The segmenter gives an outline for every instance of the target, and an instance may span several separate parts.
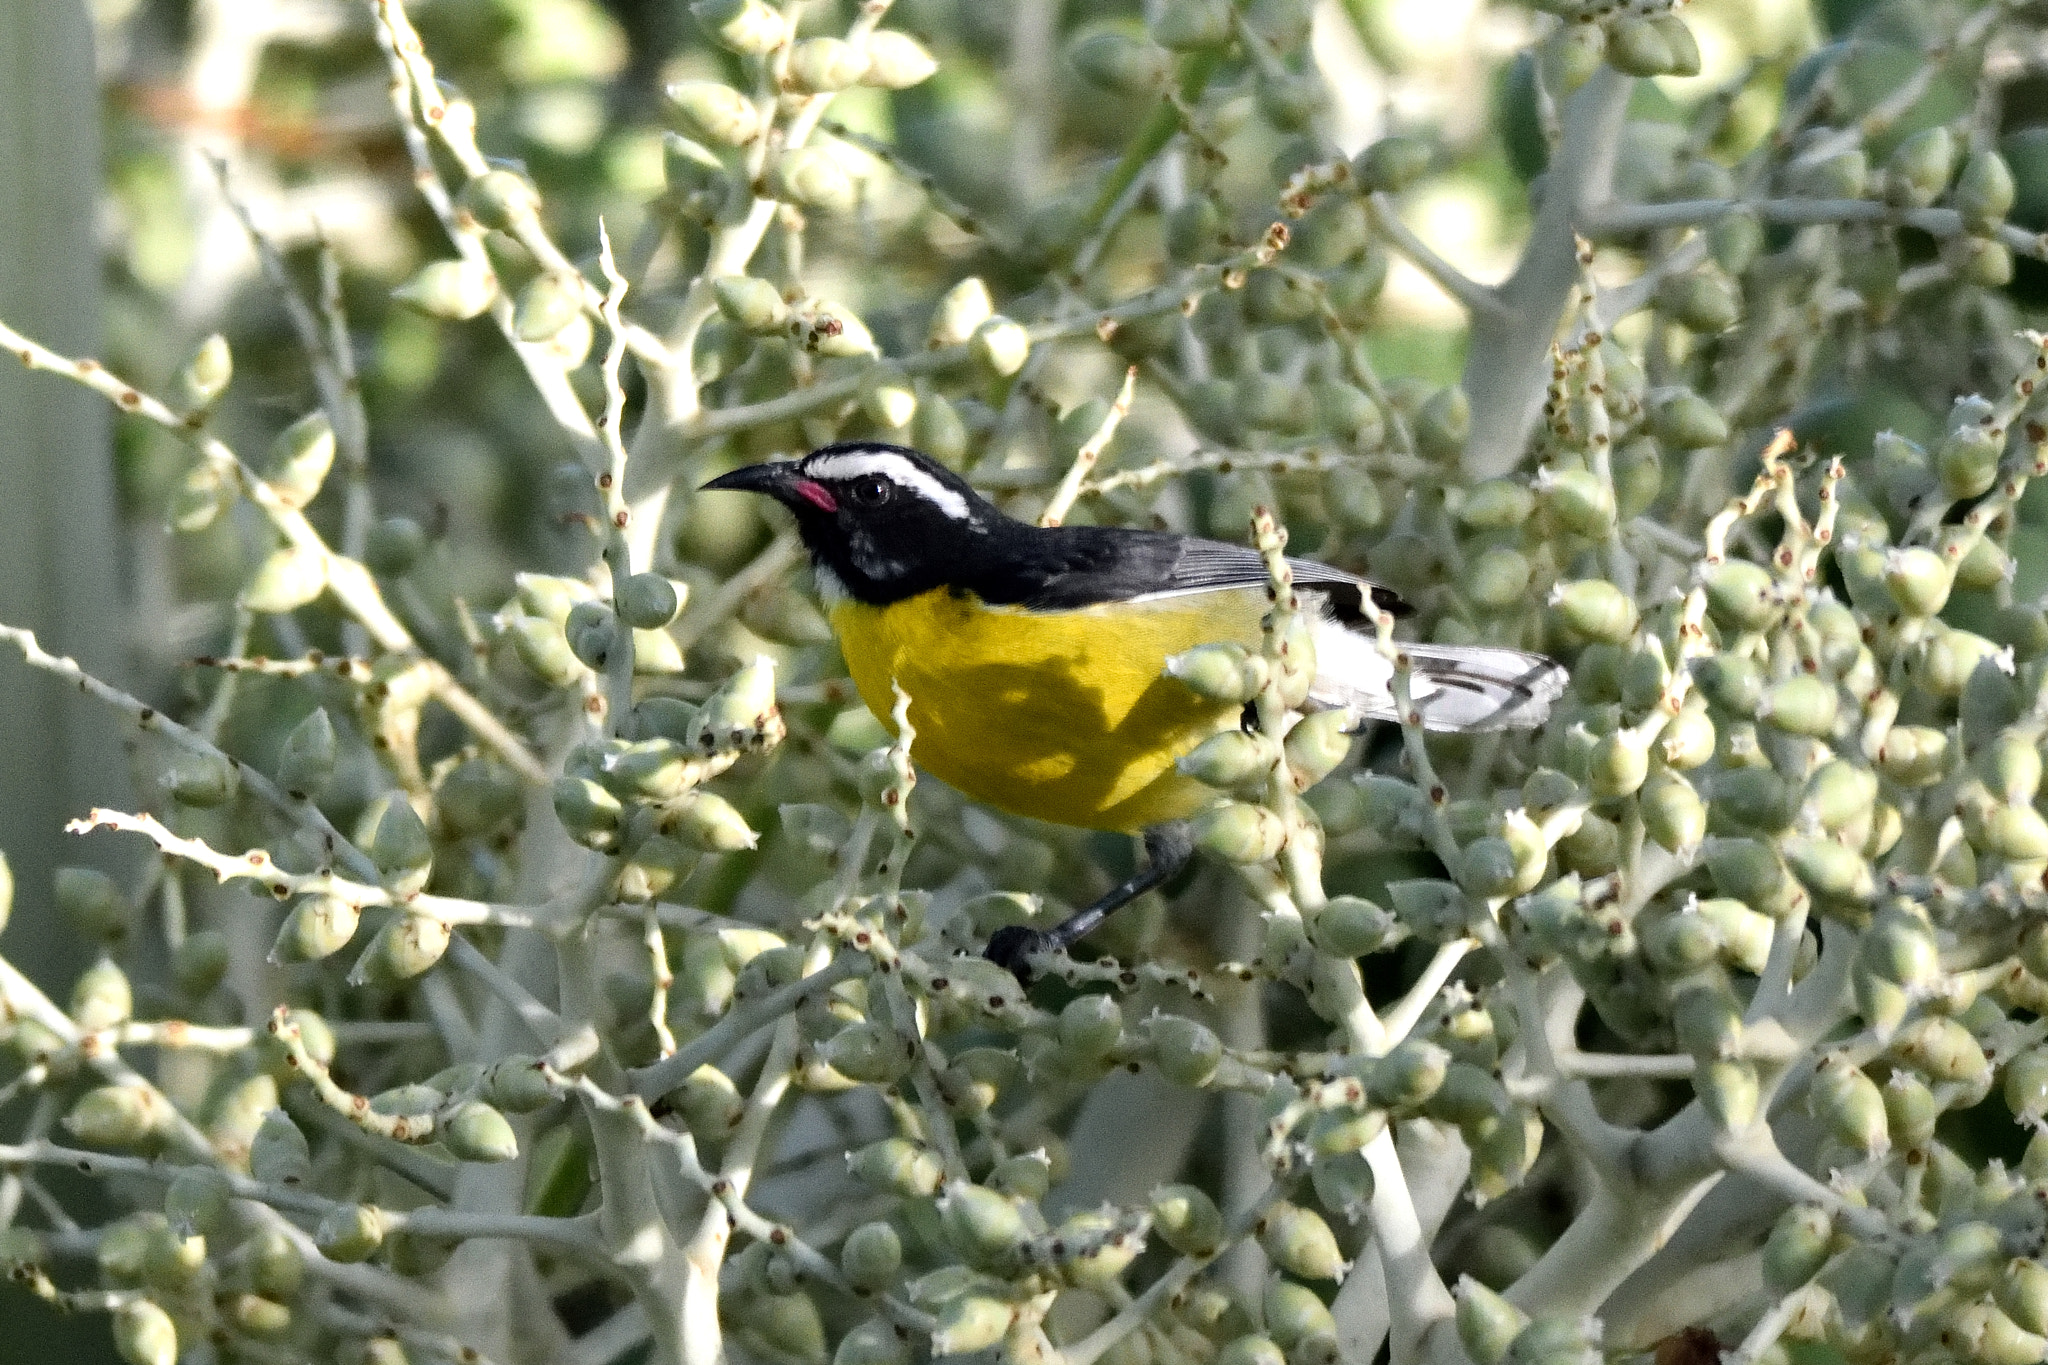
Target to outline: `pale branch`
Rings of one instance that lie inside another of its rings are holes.
[[[547,908],[499,905],[425,893],[400,894],[380,884],[360,882],[326,871],[288,873],[260,847],[241,854],[221,853],[199,839],[177,835],[148,813],[132,814],[97,808],[66,826],[70,833],[84,833],[100,828],[142,834],[162,851],[207,869],[222,883],[238,879],[254,881],[280,900],[304,894],[330,894],[358,907],[384,906],[431,918],[449,925],[495,925],[537,929],[547,923]]]
[[[1365,203],[1371,221],[1380,234],[1429,279],[1474,316],[1502,317],[1506,307],[1496,289],[1474,281],[1430,247],[1403,222],[1387,193],[1376,191],[1366,197]]]
[[[1090,474],[1129,411],[1134,398],[1137,367],[1132,366],[1127,369],[1118,394],[1096,431],[1084,442],[1039,518],[1039,526],[1051,527],[1060,525],[1068,514]]]

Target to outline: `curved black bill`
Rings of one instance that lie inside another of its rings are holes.
[[[794,461],[776,461],[742,467],[703,484],[701,491],[745,491],[777,496],[784,494],[791,486],[797,467]]]

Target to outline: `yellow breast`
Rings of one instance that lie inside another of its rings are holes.
[[[1211,734],[1237,724],[1241,707],[1205,701],[1162,672],[1168,656],[1219,639],[1256,643],[1265,604],[1256,592],[1219,592],[1147,603],[1044,612],[994,606],[940,589],[882,608],[846,600],[833,607],[831,619],[853,678],[870,710],[888,726],[893,705],[892,680],[911,697],[909,715],[916,732],[912,755],[918,766],[977,800],[1014,813],[1072,826],[1128,831],[1190,814],[1214,794],[1175,770],[1174,762]]]

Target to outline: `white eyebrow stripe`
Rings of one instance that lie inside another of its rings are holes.
[[[806,462],[805,474],[816,479],[844,480],[865,475],[878,475],[902,487],[916,491],[952,519],[965,521],[971,519],[967,502],[961,495],[901,455],[882,451],[832,453]]]

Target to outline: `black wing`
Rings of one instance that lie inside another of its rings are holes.
[[[1152,599],[1266,585],[1267,574],[1263,558],[1249,547],[1156,531],[1094,527],[1036,528],[1013,524],[1001,529],[971,581],[961,584],[987,602],[1045,610],[1070,610],[1104,602]],[[1412,610],[1391,590],[1358,576],[1311,561],[1290,558],[1297,585],[1327,593],[1336,616],[1350,625],[1365,621],[1364,602],[1368,592],[1377,608],[1401,617]]]

